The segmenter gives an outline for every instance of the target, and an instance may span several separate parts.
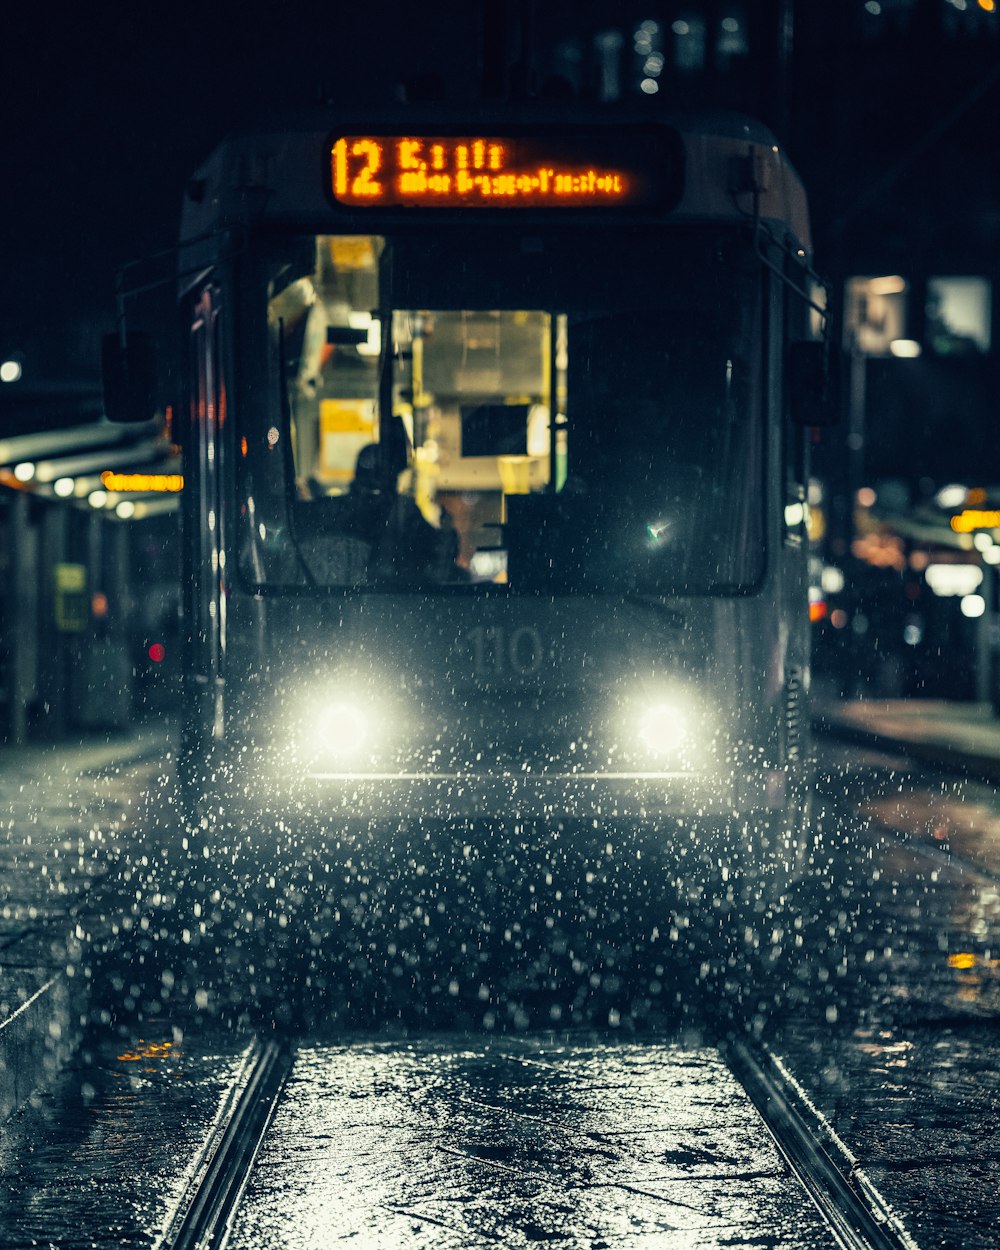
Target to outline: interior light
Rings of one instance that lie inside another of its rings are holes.
[[[75,489],[75,483],[73,479],[68,477],[57,478],[53,485],[53,490],[56,496],[62,498],[66,498],[72,495]]]
[[[982,551],[982,557],[985,563],[992,565],[1000,564],[1000,546],[994,545]]]
[[[34,479],[36,470],[34,463],[24,462],[16,465],[13,471],[15,477],[18,481],[26,483]]]
[[[116,507],[116,515],[121,519],[125,520],[130,519],[134,516],[136,509],[135,503],[130,500],[123,500]]]
[[[102,490],[95,490],[90,493],[88,497],[88,501],[91,506],[96,509],[103,508],[108,501],[108,493]]]
[[[869,294],[882,296],[903,293],[907,287],[906,279],[898,275],[868,278],[867,285]]]
[[[915,340],[909,339],[897,339],[890,342],[889,347],[890,352],[894,357],[901,358],[915,358],[920,357],[922,350],[920,343]]]
[[[348,324],[353,329],[367,331],[367,340],[355,344],[358,354],[364,357],[376,357],[380,355],[381,349],[381,322],[366,311],[353,311],[348,314]]]
[[[981,552],[985,552],[994,545],[992,535],[984,531],[979,531],[973,534],[973,543],[976,549]]]

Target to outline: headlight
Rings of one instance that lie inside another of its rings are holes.
[[[324,681],[321,676],[312,689],[287,689],[286,733],[295,757],[308,765],[337,770],[343,766],[355,766],[363,759],[383,751],[394,720],[394,712],[376,692],[359,682]]]
[[[681,704],[673,700],[666,700],[653,703],[640,712],[637,727],[637,735],[640,743],[651,754],[657,756],[675,755],[687,745],[690,739],[690,725],[688,713]]]
[[[372,718],[367,709],[358,703],[351,701],[338,701],[319,708],[316,712],[310,734],[310,745],[317,754],[328,755],[340,758],[351,758],[360,753],[370,742],[372,735]]]
[[[719,749],[718,713],[706,691],[696,684],[668,677],[661,682],[644,683],[630,692],[623,692],[614,721],[615,752],[622,765],[641,769],[700,770],[708,765]]]

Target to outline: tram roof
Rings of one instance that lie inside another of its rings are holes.
[[[598,132],[616,128],[661,127],[678,133],[684,150],[684,180],[679,201],[671,210],[590,208],[517,209],[517,220],[539,224],[540,219],[589,223],[604,219],[670,224],[698,222],[746,222],[750,212],[750,196],[733,194],[733,165],[752,151],[762,220],[780,227],[795,245],[810,254],[811,238],[807,201],[801,181],[770,129],[743,114],[715,111],[653,117],[634,109],[599,109],[576,104],[497,106],[488,102],[472,102],[466,106],[410,105],[362,111],[323,109],[271,118],[233,134],[217,147],[189,181],[181,215],[181,290],[188,289],[215,260],[214,238],[229,228],[268,224],[317,232],[377,232],[399,223],[454,226],[457,220],[496,224],[496,210],[429,209],[367,209],[351,211],[332,204],[324,184],[324,162],[329,160],[329,139],[336,134],[430,134],[462,131],[503,136],[507,127],[518,133]]]

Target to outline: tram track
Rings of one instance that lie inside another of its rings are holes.
[[[294,1051],[274,1041],[253,1044],[222,1106],[207,1139],[190,1172],[188,1184],[161,1241],[162,1250],[216,1250],[224,1244],[243,1191],[294,1060]]]
[[[918,1250],[917,1245],[842,1140],[814,1106],[785,1064],[765,1047],[737,1040],[721,1044],[719,1054],[742,1092],[757,1111],[788,1170],[792,1184],[802,1187],[839,1250]],[[258,1041],[250,1048],[199,1154],[189,1169],[187,1183],[157,1250],[225,1250],[256,1161],[269,1130],[296,1057],[296,1047],[273,1041]]]
[[[722,1051],[730,1069],[764,1121],[789,1169],[802,1185],[843,1250],[919,1250],[916,1244],[873,1184],[867,1178],[856,1157],[813,1105],[781,1060],[764,1047],[752,1047],[741,1041],[727,1044]]]

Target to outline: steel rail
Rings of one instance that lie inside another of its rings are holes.
[[[858,1162],[816,1109],[811,1105],[781,1063],[765,1048],[758,1050],[741,1041],[730,1041],[720,1048],[732,1072],[760,1114],[784,1159],[811,1199],[843,1250],[919,1250],[916,1243],[858,1166]]]
[[[190,1179],[159,1244],[159,1250],[219,1250],[224,1244],[249,1174],[272,1118],[276,1104],[292,1064],[294,1054],[274,1041],[255,1043],[196,1163]]]

